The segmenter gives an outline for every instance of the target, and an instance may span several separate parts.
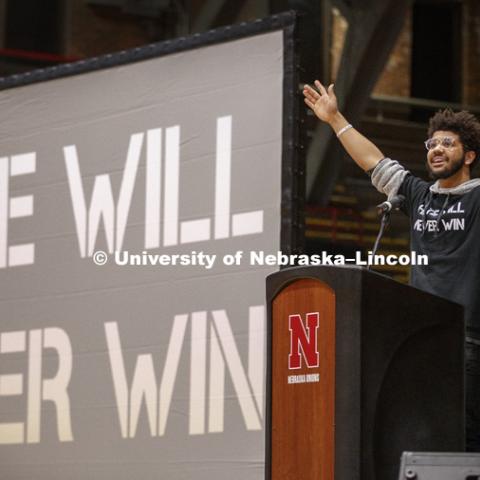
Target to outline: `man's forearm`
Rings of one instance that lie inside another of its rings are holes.
[[[366,171],[373,169],[384,156],[380,150],[370,141],[353,128],[344,129],[349,125],[347,121],[339,111],[336,97],[334,91],[334,86],[332,83],[327,89],[317,80],[314,81],[318,91],[306,84],[303,90],[304,100],[306,104],[314,113],[319,119],[329,124],[334,130],[343,146],[348,153],[359,166]]]
[[[339,140],[347,152],[357,164],[365,171],[373,169],[384,156],[382,152],[369,140],[355,129],[353,128],[349,128],[340,135]],[[337,135],[340,130],[349,124],[340,112],[337,112],[333,118],[328,122]]]

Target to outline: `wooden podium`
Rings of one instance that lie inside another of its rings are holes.
[[[401,452],[406,451],[462,451],[464,447],[464,379],[463,354],[464,336],[463,309],[459,305],[399,283],[379,274],[356,267],[325,267],[288,268],[267,277],[268,332],[267,343],[266,480],[395,480],[398,475]]]

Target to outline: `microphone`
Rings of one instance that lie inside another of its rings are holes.
[[[378,213],[379,215],[385,213],[391,212],[393,210],[398,210],[402,205],[405,199],[405,196],[401,195],[397,195],[386,201],[378,205],[377,204]]]
[[[372,257],[374,258],[379,246],[382,237],[385,229],[389,222],[390,218],[390,214],[392,210],[398,210],[402,205],[406,197],[402,195],[397,195],[388,200],[378,205],[377,204],[378,214],[382,216],[380,229],[375,241],[372,253]],[[370,264],[366,267],[368,271],[371,266]]]

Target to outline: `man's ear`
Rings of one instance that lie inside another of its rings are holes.
[[[474,151],[467,151],[465,155],[465,164],[468,165],[472,164],[476,157],[476,155]]]

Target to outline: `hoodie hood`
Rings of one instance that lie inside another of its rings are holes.
[[[476,178],[467,181],[455,187],[449,188],[442,188],[438,186],[440,180],[438,180],[432,185],[429,188],[432,193],[440,194],[461,195],[465,194],[469,192],[480,185],[480,178]]]

